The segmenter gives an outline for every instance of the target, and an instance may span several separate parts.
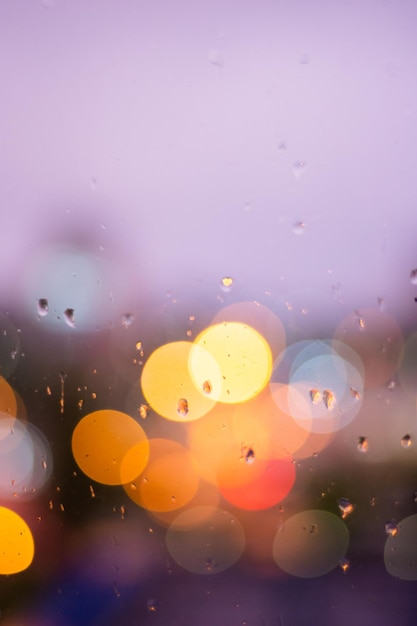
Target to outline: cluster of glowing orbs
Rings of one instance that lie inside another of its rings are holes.
[[[397,322],[387,314],[375,309],[365,309],[353,313],[343,320],[334,333],[334,339],[349,345],[359,356],[363,363],[365,372],[364,381],[365,388],[376,387],[388,382],[396,372],[402,351],[404,340],[402,332]]]
[[[212,320],[212,324],[216,324],[226,322],[238,322],[249,325],[265,338],[270,348],[273,359],[283,352],[286,342],[285,331],[282,323],[278,317],[269,309],[265,306],[255,301],[246,301],[231,304],[225,307],[218,312]]]
[[[248,325],[238,322],[226,322],[207,327],[195,340],[195,345],[202,347],[210,353],[218,365],[221,373],[222,384],[220,389],[213,389],[212,398],[224,403],[235,403],[244,402],[257,395],[268,383],[272,369],[272,357],[270,348],[266,340],[253,328]],[[190,365],[193,377],[199,379],[206,378],[200,367],[196,367],[195,360],[191,358]]]
[[[240,466],[236,468],[236,475],[239,470],[246,475],[244,484],[229,487],[231,480],[230,467],[227,468],[229,475],[221,467],[218,476],[218,482],[220,493],[229,503],[239,508],[252,511],[263,510],[273,507],[284,499],[290,493],[295,481],[296,471],[292,458],[288,457],[284,459],[272,459],[268,460],[256,459],[256,462],[249,464],[240,461]]]
[[[237,518],[227,511],[214,507],[200,506],[180,513],[175,522],[168,530],[166,536],[166,546],[173,559],[182,567],[192,573],[210,575],[219,573],[231,567],[242,555],[245,545],[245,538],[242,526]]]
[[[196,493],[199,485],[199,477],[191,453],[178,443],[167,439],[149,439],[149,459],[146,469],[141,476],[138,476],[131,482],[123,486],[130,499],[140,506],[151,511],[168,512],[182,507],[190,501]]]
[[[340,560],[344,558],[349,542],[349,532],[343,521],[334,514],[320,510],[306,510],[295,515],[286,520],[284,524],[277,532],[273,543],[273,556],[276,563],[283,571],[294,576],[305,578],[317,577],[326,574],[336,567]]]
[[[47,482],[51,476],[53,467],[52,452],[49,443],[43,433],[32,424],[23,422],[4,413],[0,413],[0,497],[9,500],[16,498],[27,500],[33,498],[37,493]]]
[[[72,439],[72,450],[76,463],[85,474],[97,482],[109,485],[119,485],[127,483],[137,477],[143,470],[148,462],[149,452],[149,444],[146,434],[139,424],[127,414],[113,410],[100,410],[89,414],[80,420],[73,432]]]
[[[216,398],[220,393],[222,382],[221,374],[218,364],[210,353],[200,346],[196,346],[190,342],[181,341],[166,344],[157,349],[150,355],[143,368],[141,379],[142,392],[152,409],[167,419],[183,422],[197,419],[203,416],[214,406]],[[204,393],[204,385],[206,381],[210,381],[210,390]],[[195,366],[191,377],[190,368],[190,363]]]
[[[33,537],[30,528],[22,518],[15,512],[5,507],[0,506],[0,526],[1,530],[0,537],[0,575],[7,575],[14,574],[23,571],[29,567],[33,560],[35,551],[35,546]]]
[[[398,533],[389,535],[386,541],[384,551],[384,558],[386,569],[391,575],[404,580],[413,581],[417,580],[417,513],[405,518],[397,525],[398,529]]]

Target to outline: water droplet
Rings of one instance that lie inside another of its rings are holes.
[[[226,276],[227,277],[223,277],[220,282],[220,287],[222,291],[227,293],[228,292],[231,290],[233,283],[233,278]]]
[[[203,382],[202,389],[205,394],[210,394],[212,391],[212,385],[210,381],[208,380],[206,380]]]
[[[92,485],[89,486],[91,497],[93,498],[97,497],[96,496],[94,489]]]
[[[412,441],[411,436],[408,434],[406,434],[401,440],[401,444],[403,448],[407,448],[411,447],[413,442]]]
[[[41,464],[43,469],[46,470],[47,468],[47,462],[44,460],[42,460],[42,464]]]
[[[44,317],[48,314],[49,310],[48,300],[44,298],[42,298],[37,301],[37,308],[39,317]]]
[[[320,403],[322,399],[322,396],[320,390],[315,388],[313,388],[309,390],[309,393],[311,401],[314,405],[316,405]]]
[[[150,409],[149,405],[143,404],[141,404],[138,410],[139,414],[142,419],[146,419],[150,410]]]
[[[252,447],[250,446],[242,446],[242,451],[241,449],[242,454],[241,459],[245,461],[245,463],[250,464],[252,464],[255,460],[255,453]]]
[[[303,175],[307,168],[307,163],[303,161],[297,161],[293,163],[292,171],[294,176],[297,181],[302,175]]]
[[[127,329],[132,323],[134,319],[134,317],[131,313],[127,313],[122,316],[122,318],[121,323],[123,327]]]
[[[278,144],[278,150],[282,151],[286,151],[287,149],[287,144],[285,140],[280,140]]]
[[[384,312],[385,308],[385,303],[383,298],[377,297],[377,301],[378,307],[381,312]]]
[[[217,565],[213,558],[207,558],[206,560],[205,567],[206,571],[210,572],[214,571]]]
[[[149,598],[147,602],[147,608],[149,612],[156,612],[159,608],[159,603],[156,599],[152,598]]]
[[[137,341],[135,345],[136,350],[141,351],[142,349],[142,343],[141,341]]]
[[[389,382],[387,386],[388,390],[392,391],[393,390],[394,390],[396,386],[396,382],[393,380]]]
[[[323,401],[325,405],[328,410],[332,410],[335,406],[336,404],[336,400],[335,396],[331,390],[324,390],[323,393]]]
[[[411,284],[416,285],[417,285],[417,269],[413,269],[410,274],[410,280]]]
[[[185,417],[188,414],[189,410],[188,403],[187,399],[182,398],[178,400],[177,407],[177,413],[181,416]]]
[[[294,223],[292,227],[293,233],[296,235],[300,235],[304,234],[305,230],[305,223],[300,221],[298,221]]]
[[[360,394],[357,390],[352,387],[350,387],[350,393],[353,399],[356,400],[360,400]]]
[[[355,324],[358,329],[362,331],[365,330],[366,326],[364,319],[361,316],[359,312],[360,311],[355,311]]]
[[[350,501],[349,499],[345,498],[340,498],[337,502],[339,509],[340,510],[342,519],[344,519],[353,512],[354,508],[354,506]]]
[[[65,321],[69,327],[74,328],[75,328],[75,320],[74,309],[70,308],[67,308],[64,312],[64,317]]]
[[[387,522],[385,525],[385,530],[386,534],[393,536],[396,536],[398,533],[398,527],[395,523],[391,522]]]
[[[302,53],[304,54],[300,55],[299,60],[300,64],[305,65],[306,65],[309,63],[310,59],[310,56],[306,53]]]
[[[223,58],[220,51],[217,49],[213,49],[209,51],[208,59],[209,63],[214,66],[221,68],[224,64]]]
[[[339,564],[343,572],[343,573],[347,573],[350,567],[350,563],[348,559],[344,557],[345,558],[343,558],[339,560]]]
[[[361,437],[358,438],[357,449],[359,452],[364,453],[368,452],[369,448],[369,443],[366,437],[361,436]]]

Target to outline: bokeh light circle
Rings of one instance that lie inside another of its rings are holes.
[[[147,464],[149,455],[149,444],[146,434],[139,424],[127,414],[113,410],[101,410],[89,414],[80,420],[73,432],[72,439],[72,451],[77,464],[86,475],[98,482],[110,485],[119,485],[127,483],[137,477]]]
[[[335,354],[323,354],[307,360],[296,369],[291,376],[289,395],[289,405],[294,418],[299,424],[312,432],[321,433],[335,432],[343,428],[355,418],[359,411],[363,400],[363,382],[359,373],[351,364]],[[309,411],[305,413],[305,405],[300,408],[300,396],[305,402],[310,401]]]
[[[384,550],[384,558],[386,569],[391,575],[404,580],[413,581],[417,580],[417,513],[405,518],[397,524],[398,530],[397,534],[390,534],[387,538]]]
[[[256,301],[244,301],[231,304],[223,308],[216,314],[212,320],[212,325],[227,322],[238,322],[249,325],[264,337],[270,347],[273,359],[283,352],[286,340],[284,327],[281,321],[270,309]]]
[[[5,575],[14,574],[23,571],[29,567],[32,562],[34,557],[35,547],[34,540],[30,529],[26,522],[15,512],[5,507],[0,506],[0,526],[1,530],[0,537],[0,574]]]
[[[255,511],[268,509],[282,501],[290,493],[295,481],[295,466],[291,458],[275,459],[268,460],[256,459],[249,465],[239,460],[235,462],[235,466],[241,471],[245,471],[249,476],[246,480],[246,484],[237,486],[228,486],[227,482],[231,474],[234,479],[230,465],[224,468],[220,468],[218,479],[220,492],[227,501],[238,508]],[[252,467],[255,475],[251,481],[250,477]]]
[[[203,331],[195,340],[195,345],[205,348],[214,358],[220,369],[222,380],[222,385],[218,392],[214,389],[212,396],[222,403],[233,403],[244,402],[254,397],[261,392],[268,382],[272,371],[272,357],[270,348],[266,340],[253,328],[249,325],[237,322],[225,322],[211,326]],[[193,376],[201,378],[199,370],[192,359],[190,364]]]
[[[349,532],[343,521],[334,514],[320,510],[305,510],[289,518],[276,534],[273,545],[273,556],[276,563],[283,571],[294,576],[305,578],[317,577],[326,574],[336,567],[341,559],[344,558],[349,542]]]
[[[185,511],[178,516],[173,526],[168,529],[166,536],[166,546],[173,559],[181,566],[190,572],[208,575],[219,573],[231,567],[242,555],[245,545],[245,538],[243,528],[237,518],[229,512],[215,507],[200,506]]]
[[[166,344],[156,349],[149,357],[144,366],[141,379],[142,392],[152,409],[167,419],[183,422],[195,420],[203,416],[214,406],[216,396],[220,394],[221,382],[221,374],[218,365],[213,356],[201,346],[195,346],[190,342],[181,341]],[[199,364],[200,370],[191,377],[189,366],[190,359]],[[208,393],[204,393],[204,384],[205,380],[210,381],[210,389]]]
[[[53,465],[52,452],[48,441],[41,431],[31,423],[25,423],[13,417],[0,413],[0,497],[9,500],[17,498],[21,500],[28,500],[36,496],[41,488],[47,483],[52,473]]]
[[[150,451],[148,464],[143,474],[124,486],[124,488],[130,499],[140,506],[151,511],[162,512],[168,512],[180,508],[189,502],[197,492],[199,481],[199,477],[191,453],[179,443],[166,439],[149,439],[149,446]]]

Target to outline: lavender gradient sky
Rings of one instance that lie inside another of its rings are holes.
[[[35,298],[50,296],[54,279],[44,268],[60,268],[55,256],[57,244],[92,256],[88,269],[78,268],[84,288],[94,284],[99,273],[105,294],[116,294],[121,310],[142,293],[163,294],[168,290],[194,293],[198,285],[208,288],[229,274],[244,296],[256,297],[268,290],[282,302],[295,298],[300,306],[317,306],[329,322],[354,309],[375,305],[383,297],[387,311],[406,326],[416,319],[415,288],[410,282],[410,271],[417,266],[417,195],[415,174],[417,82],[417,3],[399,0],[358,0],[350,2],[295,0],[224,1],[66,0],[0,2],[0,71],[2,78],[0,105],[0,171],[1,215],[0,280],[2,304],[33,308]],[[293,233],[294,222],[305,223],[303,235]],[[75,291],[69,305],[81,311]],[[293,166],[305,162],[301,175]]]

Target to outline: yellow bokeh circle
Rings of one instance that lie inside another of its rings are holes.
[[[170,420],[183,422],[192,421],[205,415],[214,405],[221,386],[221,377],[218,365],[212,355],[202,347],[196,347],[190,342],[180,341],[166,344],[156,349],[145,363],[142,374],[141,383],[143,393],[147,401],[155,412]],[[190,373],[189,362],[191,355],[194,362],[199,364],[200,374],[193,378]]]
[[[1,530],[0,537],[0,574],[7,575],[20,572],[28,568],[33,561],[35,548],[32,534],[30,528],[22,518],[15,512],[5,507],[0,507],[0,526]]]
[[[268,383],[272,369],[272,357],[270,348],[266,340],[253,328],[246,324],[238,322],[225,322],[211,326],[203,331],[195,340],[195,345],[203,348],[209,352],[215,360],[220,370],[222,383],[220,387],[212,390],[212,397],[223,403],[235,403],[244,402],[256,396]],[[205,378],[195,360],[191,357],[190,364],[192,374],[195,379]]]
[[[148,462],[149,454],[149,444],[146,434],[140,425],[127,414],[113,410],[101,410],[89,414],[81,419],[74,430],[72,437],[72,451],[77,464],[84,473],[97,482],[109,485],[119,485],[127,483],[132,480],[142,472]]]

